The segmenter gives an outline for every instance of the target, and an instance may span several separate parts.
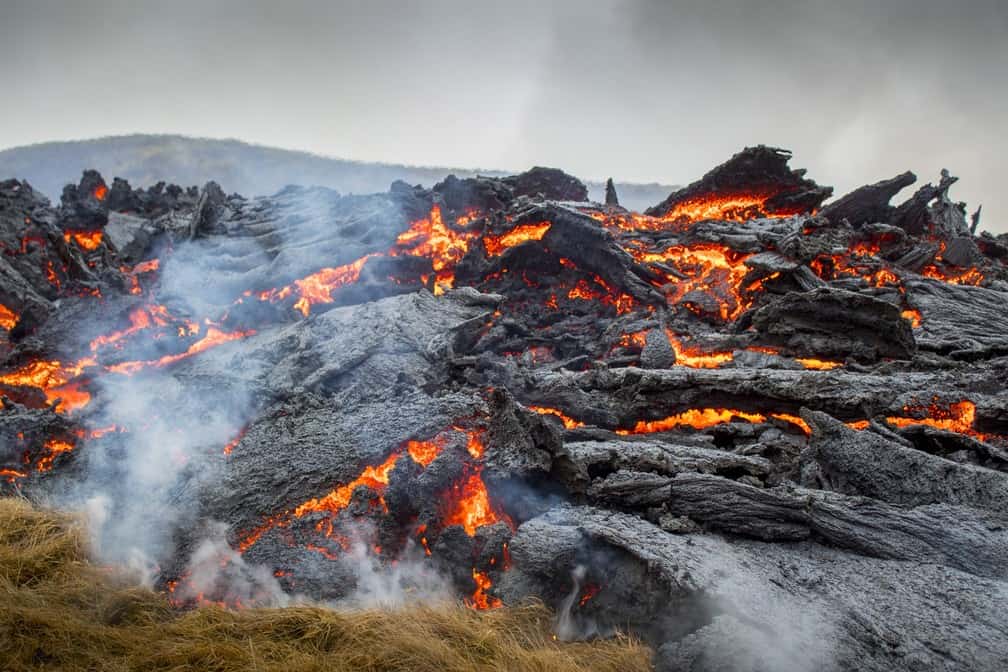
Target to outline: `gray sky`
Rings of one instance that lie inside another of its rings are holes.
[[[1002,184],[1008,167],[1008,2],[1004,0],[794,0],[669,2],[621,0],[364,2],[275,0],[195,2],[0,0],[0,56],[6,84],[0,132],[0,147],[132,132],[163,132],[222,137],[349,158],[428,165],[520,169],[536,164],[557,166],[581,176],[687,183],[747,144],[767,143],[794,150],[793,164],[839,192],[910,169],[927,182],[944,166],[962,178],[952,196],[985,207],[983,228],[1008,231],[1008,204]]]

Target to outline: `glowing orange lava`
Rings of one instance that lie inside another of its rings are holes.
[[[968,400],[953,402],[945,406],[939,403],[936,397],[930,404],[918,406],[910,405],[904,406],[905,417],[895,416],[886,417],[887,422],[897,427],[906,427],[916,425],[925,425],[938,429],[968,435],[982,441],[986,440],[986,435],[977,432],[973,426],[976,408],[974,403]]]
[[[487,594],[492,585],[490,577],[483,573],[478,571],[474,568],[472,571],[472,576],[477,588],[469,600],[469,605],[476,609],[481,610],[496,608],[502,606],[502,601]]]
[[[843,366],[842,362],[815,359],[813,358],[796,358],[795,361],[802,365],[805,369],[816,370],[831,370],[838,367]]]
[[[214,326],[209,326],[205,336],[199,340],[191,344],[185,352],[172,355],[167,355],[156,360],[124,362],[106,367],[108,371],[128,375],[149,367],[164,367],[228,342],[242,339],[254,335],[256,330],[225,332]]]
[[[0,328],[8,330],[13,329],[19,319],[19,315],[0,303]]]
[[[759,217],[787,217],[801,213],[797,210],[780,209],[774,210],[770,209],[764,204],[776,194],[752,192],[748,193],[720,194],[712,193],[694,197],[676,204],[659,219],[666,222],[681,223],[691,223],[708,220],[743,221]]]
[[[723,363],[733,361],[733,353],[727,351],[703,352],[700,348],[683,346],[682,342],[667,328],[666,335],[676,355],[676,365],[680,365],[695,368],[719,368]]]
[[[811,428],[801,417],[784,413],[772,413],[771,417],[787,422],[796,426],[800,429],[807,435],[811,435]]]
[[[106,199],[108,192],[107,186],[103,184],[100,184],[94,189],[93,194],[96,199],[100,201],[104,201]]]
[[[913,309],[906,309],[901,312],[901,316],[912,323],[913,328],[917,328],[921,326],[922,322],[922,316],[919,310]]]
[[[429,257],[435,272],[435,281],[434,294],[439,295],[454,286],[454,267],[468,251],[469,241],[475,234],[468,232],[458,232],[444,224],[440,207],[436,205],[431,209],[428,217],[414,222],[409,229],[398,236],[394,247],[389,252],[389,256],[399,256],[403,255]]]
[[[542,222],[521,225],[500,236],[488,236],[484,238],[484,245],[489,256],[499,256],[504,250],[530,240],[541,240],[551,226],[551,222]]]
[[[153,325],[164,326],[169,323],[170,318],[165,307],[160,305],[152,305],[132,310],[129,315],[130,326],[126,329],[99,336],[90,343],[90,351],[95,352],[100,348],[128,337],[139,331],[149,328]]]
[[[103,235],[101,231],[64,231],[64,239],[68,244],[73,240],[82,249],[88,251],[93,251],[99,247],[103,239]]]
[[[669,304],[677,303],[692,291],[701,291],[717,301],[719,308],[719,316],[724,321],[734,320],[751,305],[752,300],[744,295],[742,283],[751,270],[743,263],[750,255],[737,252],[726,246],[714,243],[698,243],[690,246],[674,245],[659,252],[637,247],[628,250],[635,259],[642,263],[667,265],[675,269],[678,275],[669,274],[656,267],[656,272],[666,276],[667,281],[663,287]]]
[[[461,525],[469,536],[475,535],[477,528],[504,520],[514,530],[514,525],[505,515],[496,511],[490,502],[489,495],[478,469],[472,473],[461,483],[453,484],[450,495],[451,504],[444,518],[444,525]]]
[[[54,462],[58,455],[72,451],[75,445],[67,441],[56,439],[52,439],[43,444],[48,453],[40,459],[37,465],[38,472],[45,472],[51,470]]]
[[[703,408],[699,409],[690,409],[663,419],[651,421],[638,421],[634,427],[628,430],[620,429],[615,432],[621,435],[644,434],[668,431],[687,426],[699,430],[740,419],[755,423],[761,423],[766,421],[766,417],[762,414],[728,409]]]
[[[963,271],[955,272],[947,272],[943,271],[933,264],[922,268],[921,275],[926,277],[943,281],[944,282],[954,284],[979,286],[985,279],[984,274],[979,270],[975,268],[970,268]]]
[[[560,419],[566,429],[576,429],[584,426],[584,423],[573,419],[556,409],[547,407],[535,406],[531,406],[526,407],[530,410],[540,414],[545,414],[552,415]]]
[[[0,478],[5,478],[9,483],[13,484],[18,479],[26,477],[26,473],[11,469],[0,469]]]
[[[350,502],[353,494],[357,487],[364,485],[369,487],[377,492],[381,493],[388,484],[389,476],[400,454],[397,452],[392,454],[379,467],[369,466],[364,469],[360,476],[349,483],[333,490],[325,496],[307,501],[297,507],[294,512],[295,516],[299,517],[311,512],[326,512],[334,514],[346,508]]]

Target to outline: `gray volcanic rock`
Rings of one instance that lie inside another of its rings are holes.
[[[881,357],[908,359],[915,353],[916,345],[911,327],[901,316],[898,308],[890,303],[855,293],[825,287],[804,293],[791,292],[775,302],[761,308],[752,316],[753,326],[771,343],[784,345],[805,356],[817,354],[841,358],[849,356],[866,361],[873,361]]]
[[[658,669],[710,669],[710,660],[719,660],[721,643],[749,654],[732,660],[735,669],[774,670],[793,665],[811,665],[816,669],[890,670],[895,669],[999,670],[1008,655],[1007,628],[998,615],[1008,584],[931,563],[868,558],[809,542],[782,544],[736,541],[714,535],[672,535],[635,516],[589,508],[557,508],[522,525],[511,544],[514,569],[501,581],[499,592],[510,602],[529,594],[551,595],[560,592],[553,577],[563,576],[579,563],[588,565],[588,577],[599,576],[605,587],[580,617],[600,628],[613,613],[613,602],[630,598],[638,607],[633,620],[645,622],[653,640],[670,642],[658,648]],[[661,585],[669,598],[659,605],[643,599]],[[612,590],[611,602],[591,604]]]
[[[806,411],[801,414],[813,429],[808,448],[801,456],[804,484],[844,493],[873,497],[893,504],[914,505],[944,503],[1008,513],[1008,474],[967,464],[959,464],[901,445],[870,432],[856,432],[822,412]]]

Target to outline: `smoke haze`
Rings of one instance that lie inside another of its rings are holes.
[[[582,177],[685,184],[745,145],[763,143],[788,147],[819,182],[835,185],[838,192],[909,169],[932,181],[944,166],[963,178],[954,197],[985,206],[985,228],[1008,230],[1008,208],[998,201],[1008,127],[1008,98],[1002,76],[1008,69],[1008,6],[998,0],[849,2],[778,0],[767,2],[621,0],[490,3],[434,2],[192,2],[162,3],[109,0],[92,3],[4,0],[0,55],[18,85],[0,130],[0,148],[50,140],[141,132],[169,132],[208,137],[227,137],[361,160],[521,170],[535,164],[556,165]]]

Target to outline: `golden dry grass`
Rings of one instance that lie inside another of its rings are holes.
[[[132,586],[114,572],[89,563],[81,527],[70,516],[37,509],[18,499],[0,499],[0,667],[4,670],[188,670],[379,671],[442,672],[484,670],[568,672],[591,670],[630,672],[650,670],[650,651],[644,646],[628,639],[565,644],[552,641],[550,612],[539,603],[478,613],[460,605],[418,606],[392,611],[341,612],[312,607],[231,611],[209,606],[185,612],[173,610],[162,595]]]

